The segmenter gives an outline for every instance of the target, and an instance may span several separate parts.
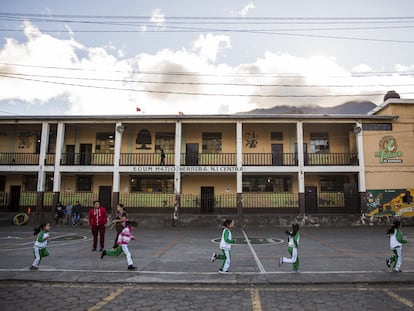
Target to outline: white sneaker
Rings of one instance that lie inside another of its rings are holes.
[[[220,269],[219,272],[221,274],[227,274],[230,272],[228,270],[224,270]]]
[[[213,253],[211,257],[211,262],[213,262],[217,260],[218,256],[216,253]]]

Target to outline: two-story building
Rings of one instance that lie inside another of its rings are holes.
[[[88,208],[96,198],[109,210],[120,201],[131,211],[176,213],[233,213],[239,215],[246,213],[314,214],[319,213],[371,213],[398,212],[394,200],[399,196],[407,209],[414,186],[414,101],[391,98],[366,115],[173,115],[99,116],[0,116],[0,206],[3,211],[25,211],[29,208],[41,212],[52,210],[59,201],[66,205],[78,201]]]

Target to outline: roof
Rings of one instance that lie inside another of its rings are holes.
[[[50,115],[0,116],[0,121],[5,121],[9,123],[30,122],[34,121],[38,122],[45,121],[53,121],[57,122],[61,121],[84,122],[95,122],[99,121],[116,122],[128,122],[148,120],[149,121],[153,121],[200,120],[221,120],[233,121],[242,120],[249,121],[256,120],[271,120],[269,119],[281,120],[326,120],[393,120],[398,118],[398,116],[379,116],[372,113],[367,115],[365,114],[308,114],[263,114],[239,115],[233,114],[221,115],[69,115]]]
[[[390,98],[370,111],[369,110],[368,115],[374,115],[378,113],[380,111],[384,109],[388,106],[392,104],[401,104],[414,105],[414,99],[406,99]]]

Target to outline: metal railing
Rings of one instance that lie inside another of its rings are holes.
[[[161,153],[120,153],[120,161],[119,166],[146,166],[169,165],[174,165],[174,160],[175,156],[171,153],[165,153],[164,163],[162,163],[161,158]]]
[[[61,165],[66,166],[66,165],[85,166],[112,166],[114,163],[114,154],[110,153],[63,153],[61,160]]]
[[[243,165],[246,166],[293,166],[297,165],[297,155],[294,153],[282,153],[278,154],[266,153],[244,153],[243,156]]]
[[[305,165],[314,166],[323,165],[321,166],[342,165],[359,165],[358,154],[356,153],[306,153],[305,156]]]
[[[182,153],[181,156],[181,165],[186,166],[236,166],[236,153]]]
[[[276,212],[290,211],[299,208],[299,196],[297,193],[285,192],[274,193],[270,192],[248,192],[241,194],[241,199],[242,209],[251,210],[267,210]],[[171,211],[174,209],[175,197],[175,193],[168,193],[126,192],[119,194],[119,202],[123,204],[131,213],[135,209],[144,210],[149,212],[154,211]],[[185,193],[180,195],[180,207],[181,211],[196,212],[212,212],[219,211],[223,209],[236,211],[237,207],[237,194],[232,193],[218,194],[214,194],[212,197],[204,198],[199,194],[187,194]],[[336,210],[342,210],[347,207],[345,205],[344,192],[319,192],[318,195],[317,207],[334,212]],[[98,200],[98,193],[92,192],[75,192],[71,193],[60,193],[59,200],[63,205],[74,204],[79,201],[83,207],[83,211],[88,210],[93,205],[93,201]],[[38,193],[34,191],[24,191],[19,194],[19,207],[23,210],[31,206],[32,212],[37,204]],[[4,192],[0,192],[0,211],[7,211],[9,204],[12,197],[10,193]],[[43,199],[43,207],[49,208],[53,207],[53,192],[45,192]],[[104,206],[108,209],[113,208],[109,206]]]
[[[298,157],[296,153],[244,153],[242,156],[242,166],[298,166]],[[183,153],[181,156],[181,166],[234,166],[237,164],[236,159],[236,153]],[[304,164],[307,166],[359,165],[358,153],[304,153]],[[70,165],[79,166],[110,166],[114,165],[114,154],[110,153],[63,153],[61,159],[61,165],[66,166]],[[167,153],[162,163],[160,153],[120,153],[120,166],[154,166],[163,165],[170,166],[174,165],[175,154],[171,153]],[[0,153],[0,165],[39,165],[39,154],[27,153]],[[55,154],[46,154],[45,165],[54,165],[55,158]]]
[[[243,208],[270,208],[268,209],[274,208],[278,209],[285,208],[299,208],[299,203],[298,194],[287,192],[275,193],[271,193],[265,192],[267,193],[242,193],[242,200]]]
[[[0,165],[38,165],[39,163],[39,154],[31,153],[0,153]]]

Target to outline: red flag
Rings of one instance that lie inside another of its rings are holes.
[[[140,112],[142,110],[138,107],[136,107],[136,112]]]

